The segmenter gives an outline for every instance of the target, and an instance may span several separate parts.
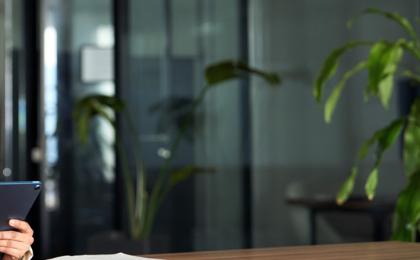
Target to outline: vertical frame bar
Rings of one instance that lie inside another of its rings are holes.
[[[125,84],[124,65],[128,56],[129,46],[128,38],[129,28],[129,0],[113,0],[113,8],[112,12],[114,32],[114,73],[115,95],[120,97],[121,90],[121,86]],[[124,214],[122,206],[117,202],[123,201],[124,197],[122,176],[120,174],[116,174],[115,181],[114,220],[114,224],[117,229],[122,229],[123,227],[122,222],[124,218]],[[116,165],[117,173],[119,172],[120,166],[118,153],[116,153]],[[119,130],[117,127],[115,135],[117,139]],[[117,125],[120,126],[120,120],[117,116]]]
[[[28,180],[41,180],[39,163],[33,160],[32,152],[36,150],[39,146],[39,116],[40,106],[39,102],[40,94],[40,69],[39,48],[40,44],[39,37],[40,34],[39,29],[40,22],[39,17],[40,6],[43,1],[22,1],[23,23],[23,44],[24,50],[23,57],[25,82],[26,102],[26,117],[25,119],[27,128],[26,133],[26,169],[31,169],[25,173]],[[29,221],[34,229],[35,239],[34,250],[42,259],[48,249],[48,236],[44,226],[46,222],[44,217],[45,212],[42,208],[42,197],[40,197],[32,209]]]
[[[244,248],[252,248],[253,244],[253,216],[252,175],[252,122],[250,106],[250,80],[247,75],[241,82],[240,92],[241,108],[241,125],[242,133],[241,131],[242,157],[242,180],[243,198],[242,202],[243,214],[243,230],[244,234],[243,245]],[[249,0],[239,0],[238,7],[239,5],[239,49],[240,51],[239,56],[241,60],[247,63],[249,62],[249,49],[248,18]]]

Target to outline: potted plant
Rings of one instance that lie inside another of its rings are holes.
[[[88,140],[90,124],[93,118],[100,117],[109,122],[114,129],[118,129],[116,116],[126,123],[131,133],[130,137],[133,154],[129,158],[135,158],[135,168],[129,168],[127,151],[117,136],[115,145],[120,161],[122,178],[124,183],[125,196],[129,226],[128,231],[128,237],[132,240],[141,241],[147,241],[152,233],[155,220],[160,207],[169,192],[178,184],[199,172],[208,171],[195,165],[189,165],[176,169],[172,166],[174,156],[182,139],[187,137],[189,132],[195,128],[194,124],[197,110],[210,90],[222,82],[252,74],[260,77],[273,86],[280,84],[280,79],[277,75],[252,68],[243,62],[233,61],[224,61],[207,66],[205,72],[205,85],[194,99],[178,98],[165,100],[154,105],[150,110],[160,111],[173,120],[176,132],[169,149],[169,156],[166,156],[157,176],[151,185],[147,185],[151,181],[148,177],[144,163],[141,157],[141,148],[137,132],[130,116],[124,108],[124,101],[114,96],[98,95],[90,95],[78,100],[74,110],[77,132],[82,143]],[[149,191],[146,187],[152,187]]]
[[[415,82],[420,82],[420,72],[417,67],[413,69],[402,62],[404,56],[411,56],[419,66],[420,62],[420,39],[413,25],[409,20],[397,13],[388,12],[371,8],[364,11],[361,15],[376,15],[387,19],[399,25],[407,36],[390,41],[380,39],[375,41],[367,41],[361,40],[349,42],[340,47],[333,50],[325,60],[314,85],[313,93],[316,100],[324,105],[324,117],[326,122],[330,122],[336,106],[349,79],[361,72],[366,71],[368,75],[368,80],[365,90],[365,99],[373,97],[378,99],[384,108],[388,108],[391,97],[396,87],[395,78],[401,75],[409,78]],[[358,173],[359,163],[365,159],[372,147],[375,147],[375,162],[365,183],[365,191],[369,201],[374,198],[378,182],[381,164],[384,153],[399,140],[400,135],[403,139],[403,157],[405,173],[407,183],[405,187],[399,194],[396,205],[393,221],[393,231],[392,240],[414,241],[420,219],[420,97],[416,97],[410,108],[408,115],[397,118],[375,132],[360,148],[356,162],[337,195],[337,201],[340,205],[347,200],[352,192]],[[332,90],[329,96],[324,100],[326,86],[330,79],[336,75],[341,57],[356,48],[368,48],[369,52],[367,57],[357,63],[350,69],[344,72],[341,78]],[[350,20],[348,24],[351,27],[358,17]]]

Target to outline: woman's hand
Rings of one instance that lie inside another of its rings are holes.
[[[33,234],[33,230],[27,222],[18,220],[10,220],[9,223],[10,226],[16,229],[16,231],[4,231],[0,232],[0,252],[4,253],[3,260],[17,260],[22,258],[29,250],[34,241]]]

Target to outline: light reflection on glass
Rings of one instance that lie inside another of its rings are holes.
[[[114,43],[114,35],[113,28],[109,25],[102,25],[97,27],[96,37],[98,46],[106,48],[107,47],[113,47]]]
[[[44,71],[44,116],[45,152],[45,157],[46,167],[45,172],[48,177],[53,176],[54,168],[58,160],[58,142],[56,134],[57,120],[57,57],[58,53],[57,48],[57,30],[52,26],[47,26],[44,32]],[[52,210],[58,207],[59,203],[55,185],[53,179],[47,179],[45,187],[45,204],[48,209]]]
[[[44,77],[45,83],[44,90],[45,88],[44,99],[45,120],[46,150],[46,159],[49,164],[54,164],[57,159],[57,155],[58,151],[57,146],[57,139],[54,135],[56,130],[57,120],[57,92],[56,88],[57,80],[57,32],[55,28],[49,25],[45,30],[44,35]]]

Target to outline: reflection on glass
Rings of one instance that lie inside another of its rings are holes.
[[[152,189],[154,179],[165,159],[171,156],[174,168],[192,164],[217,170],[215,174],[199,175],[181,184],[170,193],[157,217],[157,222],[152,236],[165,237],[171,242],[171,246],[154,250],[190,250],[241,247],[243,238],[242,233],[241,183],[240,118],[239,91],[237,82],[228,82],[225,87],[214,89],[200,107],[197,131],[192,134],[191,138],[183,138],[176,152],[169,150],[176,136],[168,121],[175,121],[158,113],[153,113],[151,108],[158,103],[168,104],[172,101],[192,100],[202,88],[204,68],[207,64],[225,59],[239,58],[239,10],[237,1],[203,0],[160,0],[156,1],[140,0],[131,0],[129,4],[129,56],[124,64],[124,77],[129,82],[120,89],[121,97],[126,101],[128,110],[140,132],[138,139],[141,144],[143,158],[149,177],[148,188]],[[127,137],[128,130],[123,127],[122,135]]]
[[[44,117],[45,151],[47,168],[52,168],[56,165],[58,157],[58,146],[56,133],[57,121],[57,54],[57,29],[50,25],[44,31],[44,37],[43,41],[44,43],[44,71]]]
[[[44,221],[46,249],[50,255],[86,252],[87,244],[92,235],[114,228],[114,199],[115,155],[113,147],[115,136],[113,129],[105,121],[97,120],[90,126],[91,134],[87,143],[82,143],[76,133],[77,127],[73,119],[74,104],[82,97],[92,94],[114,95],[115,89],[112,79],[112,75],[105,80],[87,82],[82,79],[82,60],[83,50],[90,47],[100,50],[107,50],[111,56],[114,42],[113,28],[111,22],[111,0],[43,0],[41,7],[42,57],[42,82],[41,113],[43,137],[42,172],[44,187],[44,201],[47,211]]]

